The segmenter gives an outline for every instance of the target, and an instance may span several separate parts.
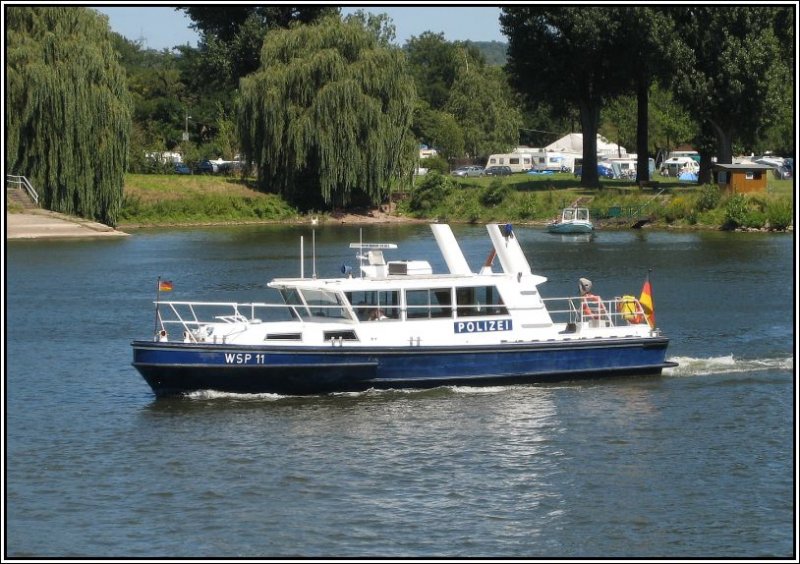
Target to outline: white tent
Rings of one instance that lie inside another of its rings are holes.
[[[566,153],[573,153],[582,155],[583,151],[583,137],[582,133],[571,133],[548,145],[543,149],[550,151]],[[597,154],[600,156],[626,156],[627,152],[625,148],[611,142],[605,138],[598,134],[597,137]]]

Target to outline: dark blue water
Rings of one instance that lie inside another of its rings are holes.
[[[681,364],[661,376],[545,385],[372,392],[300,398],[267,395],[251,397],[203,393],[185,399],[157,400],[131,365],[130,340],[152,335],[156,277],[173,280],[175,300],[264,301],[273,295],[264,286],[271,277],[299,275],[299,235],[305,235],[306,275],[313,271],[310,227],[261,227],[138,231],[124,241],[8,242],[5,249],[5,548],[7,557],[488,557],[792,557],[795,552],[794,240],[792,235],[636,231],[600,232],[589,240],[520,227],[516,232],[536,272],[550,278],[541,288],[546,298],[575,293],[578,277],[589,277],[602,297],[638,293],[650,268],[658,326],[672,339],[667,357]],[[433,258],[434,270],[445,269],[427,226],[364,227],[364,241],[399,243],[395,258]],[[335,277],[343,263],[358,265],[348,244],[359,240],[359,227],[324,227],[316,229],[316,272]],[[491,248],[484,227],[454,227],[470,264],[477,270]]]

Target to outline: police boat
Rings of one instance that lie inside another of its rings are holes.
[[[267,285],[280,293],[281,303],[217,303],[156,300],[154,337],[132,342],[134,366],[159,397],[205,390],[235,393],[268,393],[300,395],[393,388],[425,388],[454,385],[489,385],[542,382],[623,375],[652,375],[676,364],[665,360],[669,340],[655,325],[649,299],[626,296],[603,300],[584,291],[573,297],[543,299],[538,288],[548,279],[533,273],[511,225],[491,224],[486,227],[493,248],[479,272],[472,272],[448,224],[432,224],[431,229],[449,272],[434,273],[428,260],[387,260],[383,254],[396,248],[396,244],[353,242],[362,259],[359,272],[330,278],[276,278]]]

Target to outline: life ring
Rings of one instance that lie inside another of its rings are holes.
[[[637,305],[636,299],[632,296],[626,295],[621,297],[618,303],[618,313],[620,313],[623,319],[632,324],[639,324],[644,320],[640,309]]]
[[[600,319],[605,312],[605,308],[600,297],[590,293],[586,293],[582,299],[582,307],[584,316],[594,319]]]

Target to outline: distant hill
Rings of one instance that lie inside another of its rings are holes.
[[[505,66],[507,59],[506,52],[508,44],[504,42],[492,41],[488,42],[484,41],[468,41],[466,43],[475,47],[482,53],[485,58],[488,65],[493,66]]]

